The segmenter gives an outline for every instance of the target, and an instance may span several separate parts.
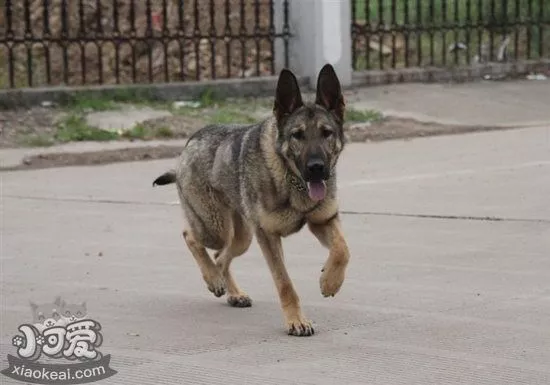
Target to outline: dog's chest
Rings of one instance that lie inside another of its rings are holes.
[[[261,214],[258,219],[260,223],[261,228],[270,233],[277,234],[284,236],[290,235],[297,232],[305,225],[306,221],[305,215],[289,207],[285,209],[282,208],[272,211],[261,210]]]
[[[291,193],[276,202],[269,202],[272,204],[263,205],[259,211],[259,221],[262,228],[266,231],[284,236],[290,235],[299,231],[307,223],[307,214],[317,206],[316,203],[309,200],[298,193]],[[263,203],[269,203],[264,201]]]

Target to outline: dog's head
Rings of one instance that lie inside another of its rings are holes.
[[[307,185],[310,198],[317,201],[324,199],[326,192],[326,181],[331,177],[339,156],[344,146],[343,124],[344,120],[344,101],[339,80],[331,64],[326,64],[320,71],[317,82],[316,98],[314,103],[304,104],[296,77],[287,69],[282,70],[279,76],[274,107],[274,113],[277,121],[278,131],[278,151],[296,175],[302,179]]]

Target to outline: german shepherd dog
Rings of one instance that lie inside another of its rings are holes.
[[[344,146],[343,122],[345,105],[339,80],[332,66],[326,63],[318,75],[315,103],[304,103],[296,78],[290,70],[284,68],[279,74],[272,117],[254,125],[211,125],[204,127],[191,136],[185,146],[175,168],[158,177],[152,185],[176,184],[185,220],[183,237],[200,270],[209,290],[217,297],[227,294],[227,302],[234,307],[251,307],[251,299],[237,284],[230,270],[231,261],[246,252],[255,236],[271,272],[278,294],[288,333],[295,336],[310,336],[315,333],[311,323],[302,313],[300,301],[284,263],[282,238],[298,232],[306,225],[315,236],[329,251],[320,278],[320,290],[324,297],[334,296],[341,288],[350,256],[341,226],[336,195],[336,164]],[[213,260],[207,252],[207,248],[216,251]]]

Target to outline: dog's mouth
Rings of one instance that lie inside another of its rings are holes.
[[[318,180],[316,181],[308,181],[307,184],[308,194],[310,198],[314,201],[320,201],[324,199],[326,194],[326,182],[323,180]]]

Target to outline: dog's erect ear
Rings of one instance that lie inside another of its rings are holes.
[[[316,104],[320,105],[335,114],[341,122],[343,122],[345,105],[339,80],[332,65],[326,64],[321,70],[319,74],[317,83]]]
[[[287,69],[283,69],[279,75],[274,106],[273,110],[278,121],[282,119],[286,115],[290,114],[303,105],[302,97],[297,80],[293,73]]]

